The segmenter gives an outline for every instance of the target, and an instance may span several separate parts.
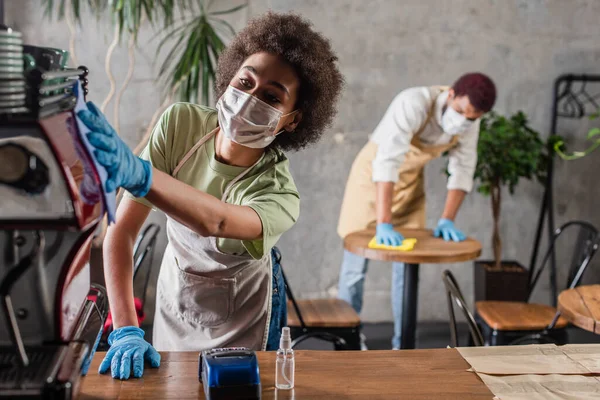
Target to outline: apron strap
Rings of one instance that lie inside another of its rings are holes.
[[[186,153],[182,159],[177,165],[174,170],[172,174],[173,178],[177,174],[182,167],[201,146],[208,141],[211,137],[215,135],[219,128],[220,127],[216,127],[216,128],[203,137]]]
[[[453,147],[457,145],[460,139],[460,136],[458,135],[454,135],[454,136],[451,141],[452,142],[450,142],[452,146],[450,147]]]
[[[237,176],[229,183],[225,189],[221,199],[222,202],[225,202],[233,186],[234,185],[250,172],[250,170],[256,166],[262,159],[262,155],[253,165],[246,169]]]
[[[203,137],[188,151],[177,165],[172,174],[173,178],[179,172],[182,167],[200,147],[206,143],[210,138],[214,136],[219,129],[217,126],[216,128]],[[222,196],[221,201],[225,202],[234,184],[236,183],[249,173],[251,169],[255,167],[262,159],[261,156],[253,165],[243,171],[232,180],[227,186]]]
[[[436,86],[435,89],[439,91],[435,97],[434,98],[429,108],[428,114],[426,119],[420,127],[418,131],[414,134],[412,139],[411,142],[417,138],[424,130],[433,116],[435,112],[435,106],[437,102],[437,97],[444,91],[449,89],[449,87],[445,86]]]
[[[420,147],[421,142],[418,137],[424,130],[433,116],[435,112],[435,104],[436,106],[438,96],[443,92],[450,89],[450,86],[436,86],[434,88],[440,92],[435,97],[429,109],[427,117],[425,121],[419,129],[413,136],[411,140],[411,145],[416,147]],[[460,139],[459,135],[453,135],[453,137],[449,143],[437,146],[428,146],[429,149],[434,150],[438,148],[442,148],[446,147],[451,148],[455,147]]]

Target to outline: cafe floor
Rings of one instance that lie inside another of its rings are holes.
[[[428,348],[446,348],[450,343],[449,324],[442,322],[420,322],[418,326],[417,337],[417,348],[425,349]],[[393,323],[372,323],[364,325],[363,332],[367,338],[366,343],[369,350],[387,350],[391,349],[391,339],[393,332]],[[600,343],[600,335],[593,334],[575,327],[570,327],[568,330],[570,343]],[[321,350],[332,349],[332,346],[325,342],[317,340],[310,339],[299,345],[297,349],[302,349]],[[463,345],[467,345],[468,341],[468,328],[466,324],[459,324],[459,344]]]
[[[444,322],[419,322],[417,334],[417,348],[423,349],[434,348],[446,348],[450,343],[449,325]],[[367,338],[366,343],[369,350],[391,350],[391,339],[393,332],[393,323],[364,323],[363,332]],[[575,327],[568,328],[569,339],[569,343],[600,343],[600,335],[593,334]],[[309,339],[297,346],[297,349],[312,350],[332,350],[334,347],[327,342],[315,339]],[[466,324],[459,324],[459,343],[463,346],[467,345],[468,341],[468,328]],[[151,341],[151,333],[152,327],[143,324],[142,328],[147,332],[146,336]]]

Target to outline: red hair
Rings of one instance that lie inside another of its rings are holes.
[[[462,96],[467,95],[473,107],[482,112],[487,112],[491,110],[496,100],[496,88],[494,82],[487,76],[481,73],[469,73],[462,76],[456,81],[452,87],[456,96]]]

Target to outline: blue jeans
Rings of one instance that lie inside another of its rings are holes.
[[[279,348],[279,344],[282,328],[287,326],[287,312],[286,291],[280,264],[281,254],[277,248],[273,248],[271,252],[273,268],[272,288],[273,286],[272,296],[271,316],[266,350],[271,351],[275,351]]]
[[[366,274],[368,267],[368,260],[345,250],[339,280],[338,297],[346,301],[355,309],[357,313],[361,312],[363,302],[364,284]],[[392,339],[392,345],[395,349],[400,347],[402,323],[402,317],[404,294],[404,263],[392,263],[392,278],[391,299],[394,321],[394,335]]]

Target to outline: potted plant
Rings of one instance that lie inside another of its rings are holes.
[[[528,272],[518,261],[502,259],[502,241],[500,233],[500,223],[503,189],[507,188],[511,196],[522,177],[528,179],[539,178],[541,182],[547,163],[549,146],[545,146],[538,133],[529,127],[526,115],[520,111],[510,117],[506,117],[492,112],[482,118],[478,146],[478,161],[475,173],[475,179],[478,184],[478,191],[486,196],[490,196],[493,221],[492,234],[493,260],[479,260],[475,262],[474,274],[475,288],[475,300],[527,301],[528,293]],[[557,140],[551,137],[550,141]]]

